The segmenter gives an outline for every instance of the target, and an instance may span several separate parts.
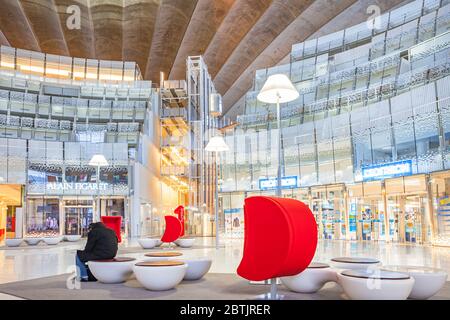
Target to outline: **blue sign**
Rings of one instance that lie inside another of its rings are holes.
[[[276,177],[274,178],[267,178],[259,179],[259,189],[262,190],[272,190],[277,188],[278,183],[278,179]],[[297,188],[298,186],[298,176],[287,176],[281,178],[281,187],[282,189],[286,189]]]
[[[224,210],[224,214],[229,214],[238,213],[243,209],[239,208],[235,208],[231,209],[226,209]]]
[[[402,161],[383,164],[370,166],[362,167],[362,172],[363,180],[366,181],[381,180],[389,178],[397,177],[406,176],[412,175],[412,160],[406,160]]]

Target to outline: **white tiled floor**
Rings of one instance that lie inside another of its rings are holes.
[[[328,262],[332,257],[343,256],[362,256],[379,258],[383,264],[420,265],[445,269],[450,275],[450,248],[412,245],[390,244],[370,242],[320,241],[316,252],[315,261]],[[74,270],[74,259],[75,251],[83,247],[85,242],[81,242],[74,244],[66,243],[53,247],[48,247],[43,244],[38,247],[22,247],[15,249],[0,247],[0,283],[5,283],[49,276],[71,272]],[[198,238],[194,249],[184,250],[184,257],[210,256],[214,261],[210,272],[217,273],[234,273],[240,261],[243,244],[241,240],[229,240],[216,251],[213,238]],[[123,249],[139,247],[134,238],[121,245]],[[129,253],[125,255],[139,258],[143,257],[143,253]],[[9,298],[7,296],[0,294],[0,299]]]

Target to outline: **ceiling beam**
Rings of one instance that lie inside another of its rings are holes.
[[[199,0],[183,38],[182,42],[178,51],[176,58],[169,75],[169,79],[184,79],[186,72],[186,59],[188,56],[199,55],[203,55],[210,42],[224,19],[235,2],[235,0],[217,0],[213,1],[209,0]]]
[[[134,61],[139,65],[141,72],[145,72],[147,65],[147,59],[149,54],[155,28],[157,13],[162,0],[124,0],[123,25],[123,60],[128,61]]]
[[[55,4],[59,17],[61,26],[67,46],[71,56],[74,57],[95,58],[94,38],[92,25],[92,21],[90,20],[89,5],[89,0],[53,0]],[[71,27],[69,30],[67,21],[73,16],[73,12],[67,13],[67,9],[73,5],[77,5],[80,9],[80,27],[79,29]]]
[[[10,43],[9,42],[1,30],[0,31],[0,45],[10,46]]]
[[[122,29],[123,6],[122,1],[112,0],[89,0],[91,7],[91,15],[94,33],[94,42],[96,57],[96,59],[107,60],[114,60],[118,61],[122,60],[122,46],[123,40]]]
[[[164,72],[167,78],[172,66],[186,30],[198,0],[164,0],[160,5],[150,51],[145,72],[145,78],[159,84],[160,72]]]
[[[208,71],[212,77],[215,77],[220,68],[226,61],[239,44],[244,37],[272,3],[274,0],[236,0],[235,4],[232,7],[215,34],[204,54],[204,60],[208,67]]]
[[[18,0],[3,0],[1,5],[0,16],[0,28],[10,44],[13,47],[31,50],[40,51],[39,43],[33,32],[33,30]]]
[[[34,34],[39,42],[39,44],[41,51],[52,54],[61,55],[70,55],[60,24],[59,17],[55,6],[53,0],[20,0],[23,9],[32,27]]]
[[[238,78],[241,74],[267,46],[307,8],[315,0],[275,0],[258,21],[246,35],[239,44],[214,78],[215,87],[219,93],[224,94]]]

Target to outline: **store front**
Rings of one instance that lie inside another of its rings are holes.
[[[422,174],[376,181],[369,181],[351,184],[331,185],[315,187],[282,190],[283,197],[293,198],[303,202],[309,206],[316,220],[318,228],[318,237],[322,239],[368,241],[390,241],[409,244],[422,244],[429,243],[445,245],[450,245],[450,170],[429,175]],[[233,230],[232,225],[233,216],[241,215],[245,197],[257,195],[274,195],[274,192],[267,192],[253,191],[248,192],[221,193],[226,225],[225,235],[232,234],[234,238],[238,234]]]
[[[97,210],[95,197],[83,196],[61,196],[57,197],[39,196],[32,195],[27,197],[25,231],[27,237],[48,237],[62,235],[78,235],[87,236],[89,224],[96,221],[95,214]],[[124,237],[126,237],[128,232],[127,224],[128,218],[128,212],[127,197],[101,197],[100,202],[100,216],[122,216],[122,222],[121,230]]]
[[[25,236],[36,237],[67,235],[87,235],[89,224],[98,221],[101,216],[122,216],[122,231],[123,237],[127,237],[128,233],[129,213],[128,168],[124,166],[106,167],[101,167],[99,180],[97,178],[95,168],[86,166],[50,165],[44,164],[31,164],[28,171],[28,180],[26,198]]]

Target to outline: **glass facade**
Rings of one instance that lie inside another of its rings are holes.
[[[283,73],[289,76],[300,93],[298,100],[282,105],[282,146],[282,177],[297,177],[297,183],[286,187],[282,195],[295,198],[308,204],[316,218],[320,238],[330,239],[383,240],[419,243],[440,241],[449,244],[443,225],[441,203],[445,203],[446,190],[441,182],[439,192],[433,191],[431,173],[450,170],[449,162],[450,80],[449,56],[450,52],[450,5],[443,1],[414,1],[380,17],[379,26],[371,30],[366,23],[329,35],[293,46],[289,64],[257,71],[253,89],[246,96],[245,114],[238,116],[239,127],[226,132],[226,141],[230,149],[221,159],[221,197],[237,197],[241,202],[232,206],[230,201],[223,201],[224,211],[242,208],[244,197],[269,191],[261,189],[261,180],[277,177],[277,133],[275,107],[260,102],[255,98],[268,76],[275,73]]]
[[[86,235],[88,225],[95,220],[94,213],[99,209],[102,215],[119,215],[123,217],[122,231],[126,234],[129,221],[128,210],[133,170],[131,161],[136,161],[141,142],[140,138],[147,123],[147,116],[153,102],[154,91],[150,81],[143,81],[139,69],[135,63],[73,58],[40,53],[0,46],[0,183],[21,185],[24,189],[23,229],[25,237],[55,236],[65,234],[77,234]],[[98,177],[95,168],[88,164],[94,154],[103,154],[109,165],[102,168]]]

